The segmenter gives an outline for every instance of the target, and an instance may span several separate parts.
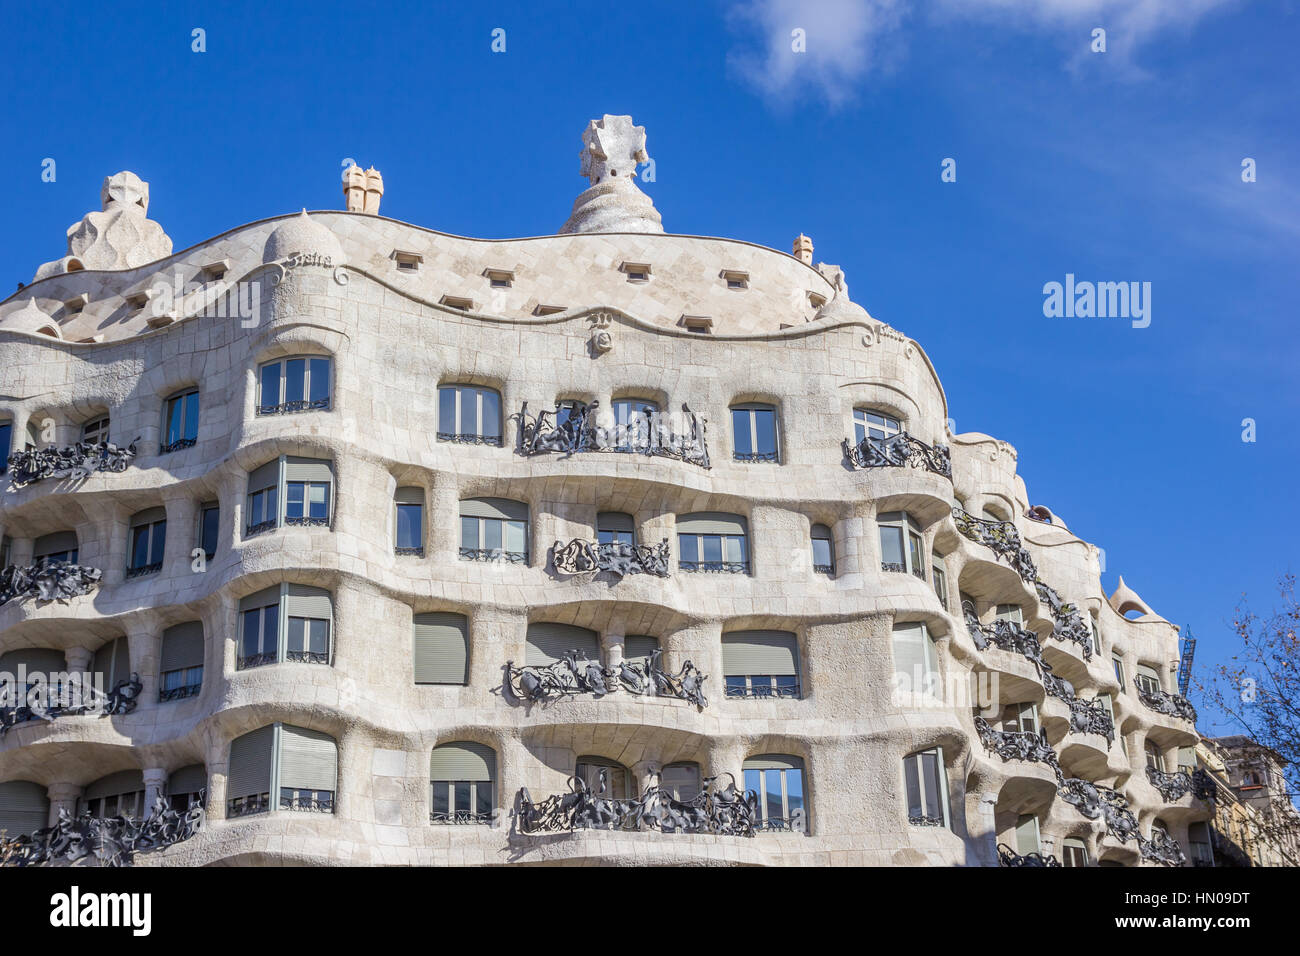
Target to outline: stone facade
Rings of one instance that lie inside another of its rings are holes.
[[[1155,820],[1186,847],[1188,824],[1210,814],[1194,795],[1166,802],[1146,775],[1148,743],[1173,772],[1179,750],[1198,742],[1190,720],[1148,706],[1134,690],[1139,665],[1154,667],[1165,690],[1176,687],[1177,630],[1129,594],[1111,600],[1100,588],[1097,550],[1029,499],[1010,444],[979,433],[948,435],[944,390],[922,346],[850,302],[838,268],[812,266],[811,242],[801,235],[798,257],[738,241],[630,230],[493,241],[460,238],[382,218],[349,194],[350,212],[301,213],[253,223],[143,266],[51,273],[0,304],[0,420],[11,423],[12,447],[75,444],[86,421],[108,414],[112,442],[139,441],[127,470],[4,488],[0,518],[12,565],[30,565],[43,536],[75,530],[79,564],[103,570],[97,590],[59,602],[15,599],[0,607],[0,653],[49,648],[83,669],[103,643],[122,636],[144,689],[130,714],[20,722],[0,738],[0,782],[26,781],[47,788],[51,820],[106,774],[141,770],[149,803],[175,769],[201,764],[207,777],[208,823],[189,841],[136,859],[142,863],[995,865],[1029,815],[1037,817],[1041,853],[1062,858],[1066,839],[1082,841],[1089,863],[1144,864],[1139,839],[1122,840],[1057,795],[1064,780],[1088,780],[1120,791],[1146,840]],[[684,762],[743,781],[746,760],[771,753],[801,759],[804,813],[796,831],[735,835],[594,829],[536,835],[519,832],[517,796],[565,793],[578,758],[589,754],[626,766],[638,794],[659,783],[663,767]],[[707,708],[670,697],[578,694],[525,706],[507,690],[506,665],[527,660],[529,624],[572,624],[598,632],[604,666],[617,667],[628,635],[656,637],[669,673],[691,660],[706,676]],[[667,456],[612,453],[520,454],[520,412],[580,399],[605,426],[615,399],[649,399],[672,417],[685,405],[705,422],[709,467]],[[338,745],[332,812],[227,813],[232,740],[273,722],[328,734]],[[240,667],[240,598],[286,582],[330,591],[332,640],[327,662]],[[1003,758],[982,745],[971,701],[952,693],[901,698],[895,678],[895,626],[924,623],[944,687],[994,687],[987,715],[1000,728],[1006,705],[1035,704],[1037,726],[1059,765]],[[282,454],[332,462],[332,495],[325,523],[282,526],[249,536],[249,474]],[[495,754],[495,825],[430,824],[430,752],[454,740],[484,744]],[[630,514],[640,544],[670,541],[669,575],[558,574],[548,556],[552,543],[594,538],[598,512]],[[798,697],[739,698],[724,693],[723,634],[756,629],[790,632],[797,641]],[[527,505],[528,563],[463,560],[458,501],[485,496]],[[745,573],[696,573],[680,568],[678,518],[703,512],[737,514],[748,524]],[[415,683],[413,615],[439,611],[467,617],[470,653],[464,686]],[[327,404],[294,414],[263,414],[259,367],[288,356],[330,357]],[[439,386],[455,383],[497,390],[504,420],[501,446],[438,439]],[[892,464],[853,465],[855,408],[877,411],[951,465],[951,476],[905,457]],[[205,633],[202,688],[188,699],[160,701],[162,632],[196,619]],[[948,818],[936,827],[910,823],[905,757],[940,747]],[[1033,577],[966,533],[953,508],[1015,528],[1039,578],[1069,604],[1056,615]],[[740,461],[729,409],[744,402],[776,408],[777,461]],[[1117,740],[1072,730],[1068,702],[1044,691],[1044,672],[1069,681],[1076,696],[1111,695]],[[913,518],[924,554],[917,574],[885,569],[879,522],[901,510]],[[165,554],[157,571],[128,574],[132,518],[155,507],[166,513]],[[987,629],[1009,604],[1041,646],[1041,667],[1021,653],[978,641],[962,600]],[[421,489],[424,553],[395,555],[396,489]],[[171,396],[197,387],[200,409],[194,442],[165,451],[164,410]],[[1096,649],[1055,636],[1072,607],[1097,628]],[[220,504],[214,557],[198,563],[201,503]],[[815,571],[809,539],[817,525],[830,530],[833,573]],[[230,318],[210,306],[227,292],[256,307]],[[194,288],[155,310],[176,275]],[[937,589],[930,556],[942,554],[947,586]],[[39,309],[62,337],[40,332]],[[1130,675],[1121,689],[1113,659]]]

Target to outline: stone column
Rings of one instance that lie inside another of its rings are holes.
[[[69,673],[85,673],[90,671],[93,659],[94,652],[84,647],[72,647],[65,650],[65,658]]]
[[[142,809],[142,818],[147,818],[152,812],[158,797],[165,795],[167,782],[169,774],[167,770],[160,767],[150,767],[143,770],[144,792],[144,803]]]
[[[84,791],[83,787],[68,783],[53,783],[47,789],[47,794],[49,801],[49,812],[48,823],[51,827],[59,822],[60,810],[66,810],[70,816],[75,816],[77,811],[77,803]]]
[[[988,866],[998,866],[996,812],[997,793],[983,793],[978,796],[977,827],[972,836],[982,838],[982,850]]]
[[[636,785],[638,797],[646,792],[649,788],[659,785],[662,771],[662,764],[658,761],[651,758],[634,763],[630,769]]]
[[[224,820],[226,816],[227,777],[229,765],[228,756],[229,750],[227,741],[213,732],[207,742],[205,761],[208,777],[208,788],[206,808],[206,815],[209,820]]]
[[[161,634],[152,622],[134,622],[128,628],[127,634],[131,671],[138,675],[142,684],[142,689],[138,699],[140,708],[147,709],[157,705],[159,689],[159,669]]]
[[[443,472],[435,474],[428,492],[428,511],[426,553],[432,563],[454,562],[459,559],[460,533],[459,504],[460,498],[459,489],[454,475]]]
[[[191,572],[191,552],[197,545],[197,526],[198,504],[191,496],[173,495],[164,499],[164,507],[166,512],[167,528],[164,563],[161,573],[163,577],[189,576]]]

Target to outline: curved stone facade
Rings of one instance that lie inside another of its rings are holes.
[[[3,304],[4,316],[36,304],[59,322],[62,340],[0,320],[0,419],[11,423],[12,447],[76,444],[87,421],[109,414],[111,442],[139,441],[126,470],[5,485],[0,521],[13,566],[31,566],[52,534],[75,531],[79,565],[103,571],[92,592],[52,602],[19,595],[0,607],[0,652],[49,649],[84,671],[105,642],[122,637],[142,688],[130,713],[19,721],[0,738],[0,780],[47,788],[50,820],[87,804],[87,787],[116,772],[141,771],[147,806],[176,770],[201,764],[207,779],[207,821],[197,835],[136,864],[357,863],[625,863],[994,865],[1034,815],[1041,853],[1063,858],[1067,839],[1082,841],[1088,863],[1141,864],[1156,820],[1186,848],[1188,825],[1210,815],[1193,794],[1169,802],[1148,782],[1148,743],[1171,774],[1197,738],[1191,721],[1144,704],[1134,685],[1141,664],[1173,691],[1178,630],[1146,609],[1133,621],[1101,591],[1096,550],[1063,525],[1033,519],[1012,446],[982,434],[947,435],[945,394],[922,346],[849,304],[837,271],[742,242],[665,234],[590,234],[503,241],[464,240],[362,213],[321,212],[253,223],[141,268],[52,274]],[[629,792],[646,792],[673,763],[744,784],[746,762],[765,754],[803,763],[783,798],[804,805],[793,830],[742,835],[597,828],[528,834],[519,824],[523,799],[565,793],[579,757],[601,758],[627,767]],[[706,707],[668,696],[578,693],[532,703],[514,699],[506,664],[527,662],[529,625],[570,624],[596,632],[604,667],[616,670],[632,635],[656,638],[669,674],[691,661],[705,676]],[[267,725],[310,729],[336,742],[336,786],[322,812],[230,812],[231,741]],[[654,401],[679,432],[702,419],[709,466],[677,457],[596,450],[526,454],[521,427],[562,400],[597,403],[589,424],[612,427],[611,404],[622,397]],[[329,591],[328,648],[321,663],[293,659],[247,667],[241,600],[284,583]],[[459,740],[484,744],[495,758],[495,825],[431,824],[431,752]],[[630,514],[639,545],[669,541],[668,574],[559,573],[551,545],[595,538],[599,513]],[[753,630],[794,634],[798,692],[788,696],[728,697],[723,636]],[[279,520],[255,534],[251,474],[281,458],[329,463],[323,521],[289,520],[283,476]],[[526,562],[466,560],[461,501],[502,498],[526,507]],[[464,685],[416,684],[415,618],[433,611],[466,616],[469,657]],[[739,516],[746,528],[745,567],[717,574],[683,569],[678,520],[703,513]],[[500,393],[502,443],[439,440],[439,386],[473,385]],[[194,296],[230,289],[257,307],[245,318],[152,309],[145,291],[177,273],[208,278]],[[203,678],[195,695],[163,700],[164,631],[190,620],[203,622]],[[1007,705],[1032,704],[1041,741],[1059,763],[1001,758],[981,742],[976,703],[999,733]],[[944,693],[904,695],[895,676],[898,625],[924,623]],[[262,366],[298,355],[330,359],[312,371],[327,398],[308,408],[268,400]],[[1138,835],[1123,841],[1057,794],[1073,779],[1115,788],[1133,813]],[[908,756],[935,748],[941,757],[947,811],[932,826],[909,810]],[[777,460],[738,460],[730,408],[755,402],[776,408]],[[1069,701],[1046,691],[1044,674],[1069,681],[1077,697],[1111,694],[1118,740],[1072,730]],[[918,442],[910,453],[856,461],[855,408],[882,414]],[[909,514],[921,547],[919,567],[895,569],[882,550],[881,523]],[[970,536],[964,513],[1013,526],[1036,572]],[[423,501],[421,552],[395,554],[398,488]],[[1040,659],[982,639],[1013,606]],[[169,402],[197,388],[197,431],[177,442]],[[1097,647],[1057,636],[1072,607],[1098,630]],[[203,560],[201,508],[219,505],[215,551]],[[817,525],[829,530],[832,571],[817,566],[810,541]],[[132,551],[164,514],[166,551]],[[994,699],[974,702],[953,691],[974,678]],[[1033,574],[1068,604],[1056,616]],[[934,555],[941,554],[946,587],[935,589]],[[626,263],[650,266],[647,278],[630,278]],[[72,315],[57,311],[82,294],[87,303]]]

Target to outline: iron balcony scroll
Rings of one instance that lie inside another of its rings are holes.
[[[740,792],[731,773],[725,787],[719,786],[719,777],[707,778],[700,793],[688,801],[679,801],[663,787],[651,787],[638,799],[620,799],[603,796],[608,789],[607,771],[603,767],[595,792],[580,776],[569,777],[570,793],[552,795],[535,804],[526,788],[519,790],[517,817],[519,832],[529,835],[552,832],[569,832],[579,829],[646,830],[752,837],[756,831],[758,803],[755,791]]]
[[[103,577],[100,569],[60,562],[21,567],[12,565],[0,570],[0,606],[21,597],[32,597],[39,601],[61,601],[91,593]]]
[[[1063,866],[1053,855],[1046,855],[1036,852],[1025,854],[1018,854],[1005,844],[999,843],[997,847],[999,858],[999,865],[1003,867],[1050,867],[1059,868]]]
[[[138,821],[121,816],[99,819],[86,810],[76,817],[60,807],[58,822],[53,826],[10,839],[0,837],[0,865],[25,866],[60,863],[73,863],[92,857],[102,866],[118,867],[131,865],[137,852],[163,849],[190,839],[202,829],[205,818],[202,793],[184,812],[170,807],[162,796],[158,796],[148,819]]]
[[[518,453],[529,456],[555,452],[567,455],[590,452],[608,452],[672,458],[708,469],[711,465],[706,442],[706,420],[690,410],[686,403],[681,406],[686,430],[681,433],[674,431],[669,417],[658,411],[640,413],[638,424],[604,427],[597,424],[599,401],[566,409],[565,421],[559,422],[559,410],[545,410],[535,417],[529,414],[527,402],[512,418],[518,422]]]
[[[46,478],[75,479],[85,478],[96,472],[103,471],[114,473],[124,472],[137,454],[136,447],[137,439],[124,448],[110,442],[95,443],[83,441],[69,446],[22,450],[9,456],[8,463],[12,484],[20,487]]]
[[[74,716],[88,716],[107,717],[128,715],[135,710],[143,687],[138,674],[133,673],[131,678],[120,681],[107,693],[96,692],[93,687],[81,683],[76,674],[69,683],[52,687],[47,684],[32,684],[24,688],[20,698],[9,683],[0,682],[0,740],[13,728],[28,721],[41,720],[51,722],[61,717]]]
[[[624,542],[600,543],[575,538],[567,544],[557,540],[552,548],[552,561],[557,571],[571,575],[609,571],[621,578],[631,574],[644,573],[662,577],[669,577],[669,546],[666,538],[657,545],[635,545]]]
[[[880,467],[900,467],[906,465],[916,468],[922,468],[936,474],[951,479],[952,473],[949,449],[945,444],[930,446],[904,431],[887,438],[877,438],[867,435],[854,446],[847,438],[842,441],[842,448],[845,458],[853,468],[862,469]]]
[[[708,707],[703,687],[706,677],[690,660],[686,660],[677,674],[670,674],[661,668],[662,651],[656,649],[647,659],[634,661],[622,660],[616,669],[606,669],[597,661],[588,660],[581,650],[571,650],[560,659],[548,665],[515,667],[512,661],[507,662],[508,686],[516,700],[533,702],[554,700],[587,692],[599,698],[619,690],[634,695],[668,697],[685,700],[701,708]]]
[[[1167,802],[1175,802],[1189,793],[1203,802],[1212,802],[1215,798],[1215,789],[1212,778],[1201,768],[1191,773],[1181,770],[1171,773],[1152,767],[1146,767],[1148,780]]]
[[[1010,732],[996,730],[982,717],[976,716],[975,725],[981,741],[986,749],[996,754],[1004,760],[1021,760],[1037,763],[1042,763],[1051,768],[1059,779],[1061,773],[1056,754],[1039,733],[1014,731]]]
[[[1195,724],[1197,715],[1195,709],[1187,699],[1179,695],[1168,693],[1160,689],[1152,689],[1138,685],[1138,696],[1149,709],[1165,715],[1180,718]]]
[[[1103,819],[1109,833],[1123,844],[1135,840],[1141,857],[1169,866],[1184,866],[1186,859],[1177,843],[1159,831],[1154,831],[1151,840],[1142,836],[1137,820],[1123,795],[1117,791],[1077,777],[1059,780],[1058,795],[1088,819]]]

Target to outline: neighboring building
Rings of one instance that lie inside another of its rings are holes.
[[[1190,791],[1195,714],[1175,690],[1178,631],[1123,584],[1108,598],[1100,586],[1097,550],[1027,495],[1011,444],[980,433],[950,434],[943,387],[922,346],[851,301],[841,269],[814,261],[805,235],[789,255],[741,241],[667,234],[635,179],[645,134],[625,117],[604,117],[584,134],[584,191],[559,235],[517,240],[469,240],[379,217],[380,174],[348,170],[346,211],[306,212],[250,223],[177,253],[147,213],[148,185],[126,172],[105,181],[104,208],[70,230],[68,253],[0,306],[0,437],[14,454],[0,506],[0,534],[16,572],[0,582],[0,670],[91,672],[117,694],[114,716],[8,714],[0,748],[0,827],[25,834],[66,812],[142,817],[160,796],[179,810],[206,793],[207,820],[196,835],[137,863],[648,863],[992,865],[1052,858],[1073,866],[1177,863],[1192,852],[1188,829],[1211,813]]]
[[[1200,763],[1213,779],[1216,794],[1214,819],[1207,824],[1197,824],[1191,831],[1193,859],[1199,865],[1234,866],[1300,866],[1300,815],[1293,804],[1284,774],[1286,761],[1274,751],[1244,736],[1235,735],[1213,738],[1203,738],[1196,749]],[[1208,859],[1207,842],[1212,846],[1212,864]]]

